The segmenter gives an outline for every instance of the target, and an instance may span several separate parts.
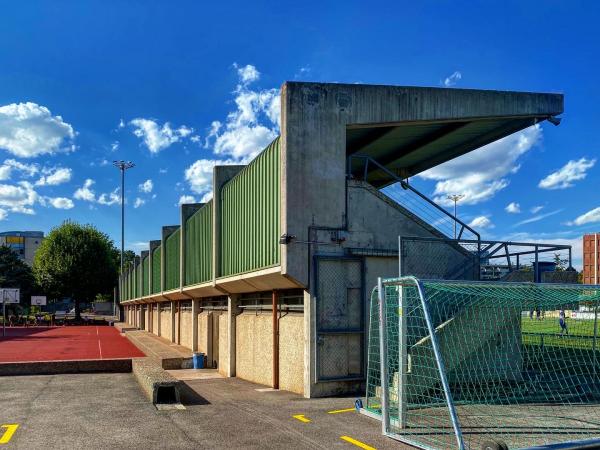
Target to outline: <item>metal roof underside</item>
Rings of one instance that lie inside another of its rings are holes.
[[[349,126],[346,132],[347,156],[356,155],[367,155],[401,178],[407,178],[462,155],[547,119],[550,114],[540,115],[465,119],[455,120],[410,122],[405,124],[384,125],[361,125]],[[376,187],[380,188],[395,182],[388,174],[372,165],[367,172],[367,181]],[[365,162],[358,159],[350,159],[352,174],[364,180]]]

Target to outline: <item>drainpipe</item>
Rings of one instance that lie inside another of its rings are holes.
[[[272,318],[273,340],[273,389],[279,389],[279,333],[278,310],[278,293],[276,290],[272,290]]]

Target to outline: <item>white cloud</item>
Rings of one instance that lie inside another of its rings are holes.
[[[516,173],[519,169],[518,159],[542,139],[542,129],[538,124],[515,134],[511,135],[426,171],[418,175],[423,178],[437,181],[434,193],[434,200],[438,203],[449,207],[454,203],[446,198],[449,194],[461,193],[466,196],[460,202],[466,204],[477,204],[490,199],[499,191],[509,185],[508,175]]]
[[[34,214],[33,206],[40,200],[38,195],[33,188],[32,184],[26,181],[21,181],[15,185],[0,184],[0,206],[12,212],[15,212],[27,214]]]
[[[43,176],[35,183],[37,187],[38,186],[53,185],[58,185],[70,181],[72,174],[72,170],[69,168],[53,168],[51,169],[46,169],[43,171],[47,174]]]
[[[479,216],[475,218],[468,224],[471,228],[477,229],[494,228],[495,225],[492,222],[487,216]]]
[[[75,131],[71,125],[63,121],[61,116],[53,116],[48,108],[31,102],[17,104],[13,103],[0,107],[0,149],[6,150],[13,155],[24,158],[36,157],[40,155],[73,150],[75,146],[66,144],[75,137]]]
[[[125,123],[123,119],[121,118],[118,124],[117,128],[120,129],[124,128],[125,127]]]
[[[168,168],[160,168],[159,171],[160,174],[166,174],[168,172]]]
[[[597,207],[579,216],[574,220],[566,223],[571,226],[576,225],[578,226],[590,223],[595,223],[600,222],[600,207]]]
[[[545,189],[564,189],[574,186],[573,182],[584,179],[586,177],[587,171],[595,165],[596,159],[589,160],[585,158],[582,158],[578,160],[571,160],[563,167],[547,176],[539,182],[538,187]]]
[[[138,208],[145,204],[147,202],[143,199],[138,197],[135,200],[134,204],[134,208]]]
[[[521,221],[514,224],[513,227],[517,227],[523,225],[540,221],[546,218],[557,214],[563,211],[563,209],[559,209],[548,213],[538,215]]]
[[[139,191],[144,193],[148,193],[152,192],[153,188],[153,183],[151,179],[149,179],[144,182],[138,185],[138,189]]]
[[[120,202],[119,188],[116,188],[115,190],[109,193],[104,193],[100,195],[97,199],[97,203],[104,205],[109,206],[116,204]]]
[[[462,76],[461,72],[457,71],[455,71],[449,76],[444,79],[443,84],[446,87],[450,87],[456,85],[457,82],[461,80]]]
[[[71,199],[62,197],[58,197],[54,198],[46,197],[45,200],[53,207],[59,209],[71,209],[74,207],[74,203]]]
[[[141,138],[151,153],[157,153],[175,143],[190,135],[194,130],[184,125],[177,128],[173,129],[168,121],[161,126],[155,121],[151,119],[137,118],[129,122],[134,128],[133,134],[138,137]]]
[[[260,78],[260,74],[256,67],[252,65],[248,65],[241,67],[236,63],[232,64],[237,70],[238,75],[242,83],[247,84],[256,81]]]
[[[95,193],[91,188],[95,181],[91,179],[86,179],[83,186],[75,191],[73,197],[76,199],[85,201],[94,202],[95,200]]]
[[[109,193],[103,193],[97,197],[95,191],[91,188],[95,183],[95,181],[91,179],[86,179],[83,186],[76,190],[73,196],[76,199],[93,203],[97,203],[103,205],[110,206],[119,203],[121,199],[118,188]]]
[[[179,198],[178,205],[190,203],[195,203],[196,201],[194,197],[190,195],[183,195]]]
[[[519,203],[513,202],[512,202],[505,207],[505,211],[509,213],[516,214],[521,212]]]
[[[111,145],[111,152],[114,152],[118,150],[120,145],[119,141],[114,141]]]
[[[203,195],[212,190],[212,183],[213,167],[216,165],[228,165],[235,164],[235,161],[231,160],[214,160],[202,159],[195,162],[185,170],[185,178],[193,192]]]
[[[539,206],[534,206],[530,208],[530,212],[533,214],[535,214],[541,211],[544,207],[543,205],[537,205]]]
[[[278,89],[252,89],[248,86],[259,79],[260,75],[254,66],[250,65],[242,67],[234,64],[239,77],[239,81],[234,92],[236,109],[228,114],[224,123],[218,120],[212,120],[209,131],[204,143],[205,148],[212,148],[213,154],[218,157],[213,159],[207,158],[198,160],[185,170],[185,178],[193,192],[200,195],[202,203],[211,198],[212,180],[212,169],[216,165],[246,164],[279,135],[280,110],[280,94]]]
[[[213,143],[213,150],[215,154],[246,161],[250,160],[279,135],[280,113],[280,93],[278,89],[262,89],[254,90],[249,88],[249,84],[258,79],[258,75],[254,77],[245,76],[238,70],[240,81],[234,90],[236,109],[228,114],[224,124],[217,120],[212,122],[205,144],[206,149]],[[244,73],[250,71],[250,69],[245,69]]]
[[[29,177],[35,175],[39,170],[38,164],[25,164],[13,159],[7,159],[0,166],[0,180],[6,180],[10,179],[15,171],[20,172],[25,176]]]
[[[0,209],[0,221],[5,220],[7,218],[8,214],[6,210],[2,209]]]

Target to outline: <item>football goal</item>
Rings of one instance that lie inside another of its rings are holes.
[[[598,356],[598,311],[600,292],[594,286],[434,280],[430,281],[407,277],[380,281],[371,296],[366,403],[363,412],[381,419],[384,434],[423,449],[509,449],[534,448],[568,442],[578,445],[600,443],[600,363]]]

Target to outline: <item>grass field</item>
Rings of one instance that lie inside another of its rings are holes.
[[[531,319],[523,317],[522,320],[522,331],[528,333],[560,334],[561,329],[560,328],[558,318],[546,318],[541,320]],[[594,336],[594,320],[579,320],[566,318],[566,321],[569,333],[569,334],[585,336]]]

